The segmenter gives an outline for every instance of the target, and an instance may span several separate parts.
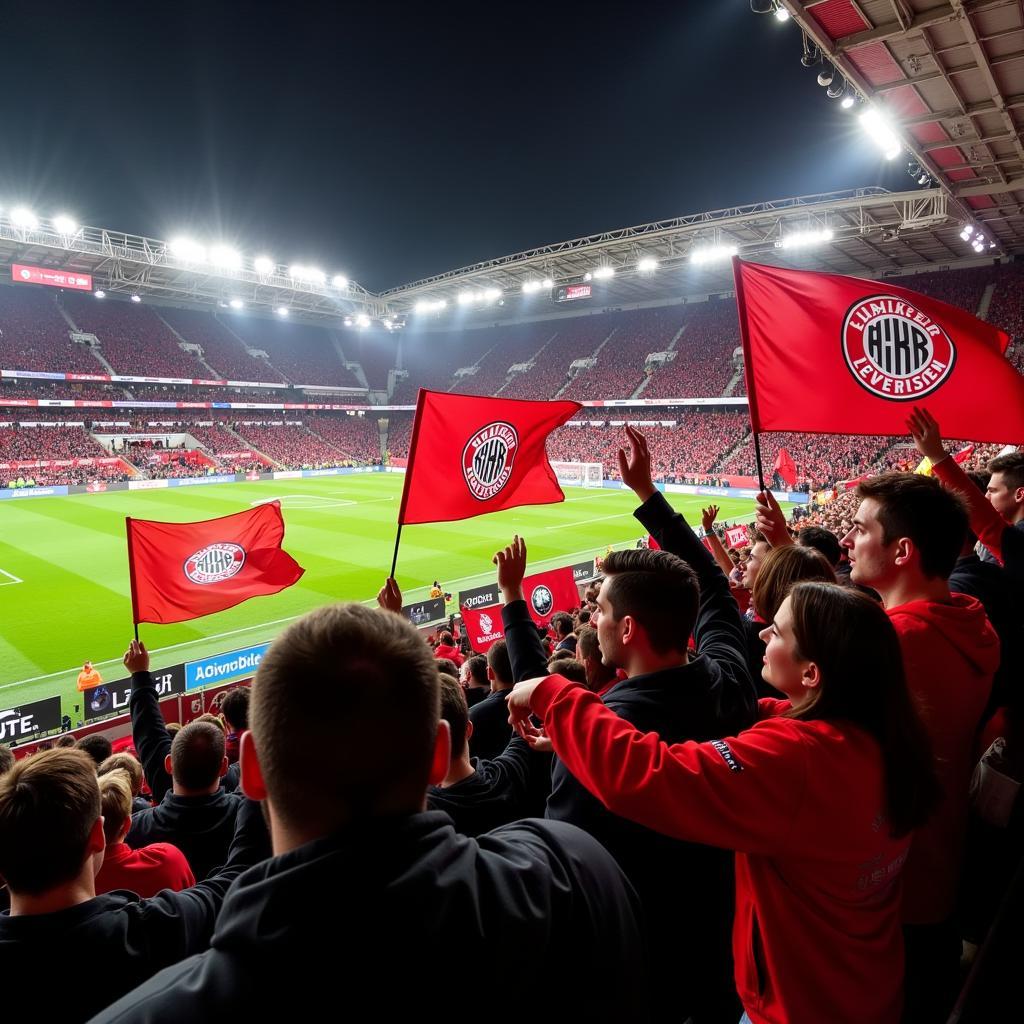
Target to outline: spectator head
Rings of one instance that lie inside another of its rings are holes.
[[[77,747],[87,753],[93,760],[97,768],[112,752],[112,743],[107,737],[101,734],[90,734],[78,740]]]
[[[399,616],[352,603],[324,606],[296,621],[275,640],[260,664],[252,689],[249,732],[241,737],[240,758],[243,790],[253,799],[265,800],[276,854],[331,833],[353,820],[421,812],[428,784],[442,781],[449,768],[450,744],[447,726],[439,727],[440,677],[433,655],[412,624]]]
[[[836,582],[835,572],[825,556],[815,548],[792,545],[786,545],[769,551],[761,565],[752,593],[752,604],[758,617],[764,622],[771,622],[782,602],[796,583],[804,581]]]
[[[239,686],[227,692],[223,699],[221,706],[221,711],[231,732],[240,733],[248,728],[249,707],[251,694],[249,686]]]
[[[227,772],[228,762],[225,753],[225,735],[222,727],[206,721],[195,720],[181,728],[172,740],[171,753],[165,758],[165,769],[171,775],[175,794],[183,796],[210,795],[219,788],[220,778]]]
[[[584,665],[576,659],[567,657],[559,657],[550,659],[547,666],[549,673],[560,675],[569,680],[587,686],[588,682],[586,669]]]
[[[59,886],[81,878],[85,884],[93,878],[101,865],[105,843],[95,762],[84,750],[62,748],[44,752],[22,760],[0,778],[0,872],[13,896],[40,896]]]
[[[122,841],[131,825],[132,791],[132,783],[124,769],[117,768],[99,777],[99,784],[104,834],[107,846]]]
[[[584,597],[587,603],[592,605],[596,603],[597,599],[603,579],[597,579],[588,584],[584,592]]]
[[[92,670],[92,662],[88,660],[84,661],[83,670],[87,672]]]
[[[131,796],[136,797],[140,794],[144,777],[143,768],[138,759],[128,752],[118,752],[105,759],[98,769],[98,776],[101,778],[114,771],[123,771],[130,784]]]
[[[453,660],[446,658],[436,658],[435,663],[436,669],[440,674],[452,677],[458,680],[459,676],[459,669]]]
[[[820,582],[797,583],[761,636],[766,643],[764,679],[791,700],[790,716],[804,720],[845,721],[858,726],[877,740],[883,756],[890,830],[899,837],[926,821],[940,794],[930,747],[906,684],[901,647],[894,625],[880,605],[853,589]]]
[[[499,639],[493,643],[487,652],[487,672],[491,685],[491,690],[502,690],[511,688],[514,683],[510,657],[505,639]]]
[[[822,527],[810,525],[797,532],[797,541],[799,546],[814,549],[820,552],[833,568],[839,565],[842,557],[842,549],[837,536],[829,530]]]
[[[482,655],[473,655],[464,664],[467,686],[471,688],[488,689],[490,685],[487,670],[487,658]]]
[[[631,549],[611,552],[604,561],[605,579],[598,598],[597,630],[603,659],[608,663],[628,670],[628,665],[655,656],[676,655],[685,662],[687,643],[696,619],[699,600],[698,582],[692,568],[680,558],[663,550]]]
[[[550,621],[551,626],[554,630],[556,637],[560,640],[570,636],[573,632],[573,620],[571,615],[563,611],[554,613]]]
[[[582,608],[578,613],[577,618],[578,626],[582,627],[589,625],[591,616],[590,610],[586,608]]]
[[[602,690],[617,677],[615,666],[605,663],[602,658],[597,630],[591,627],[586,627],[579,630],[577,645],[577,657],[585,667],[587,679],[586,685],[591,691],[598,692]]]
[[[988,470],[991,475],[986,492],[986,496],[996,510],[1008,523],[1015,523],[1024,518],[1024,452],[1018,451],[999,456],[989,462]]]
[[[472,735],[473,727],[469,717],[468,707],[463,689],[457,682],[443,675],[440,681],[440,718],[448,723],[451,740],[450,759],[453,764],[464,760],[468,761],[468,742]]]
[[[182,728],[182,724],[178,722],[168,722],[166,725],[167,732],[172,739]]]
[[[73,735],[65,734],[56,739],[56,747],[61,748],[73,747],[76,746],[76,741]]]
[[[753,589],[761,565],[770,550],[770,546],[761,534],[756,531],[751,531],[751,545],[747,554],[742,563],[742,576],[741,580],[742,586],[749,590]]]
[[[852,582],[876,589],[883,597],[901,580],[916,578],[926,581],[947,580],[959,556],[968,526],[967,513],[962,499],[933,478],[914,473],[886,473],[858,484],[857,495],[860,500],[853,527],[840,543],[849,553]]]
[[[440,634],[439,641],[440,645],[453,646],[453,637],[450,631],[445,631]]]
[[[0,745],[0,776],[6,774],[15,764],[15,758],[12,750],[7,745]]]
[[[223,732],[226,732],[225,724],[221,718],[208,712],[199,716],[192,721],[201,722],[206,722],[215,726]]]

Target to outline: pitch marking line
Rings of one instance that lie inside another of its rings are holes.
[[[0,581],[0,586],[5,586],[19,584],[24,582],[22,579],[0,568],[0,575],[7,577],[7,582]]]
[[[251,507],[291,498],[307,500],[315,499],[314,503],[308,504],[302,504],[290,502],[281,505],[284,509],[303,510],[323,509],[335,507],[347,507],[382,502],[389,502],[394,500],[393,496],[362,501],[356,501],[345,499],[324,497],[316,495],[285,495],[278,497],[258,500],[250,503]]]

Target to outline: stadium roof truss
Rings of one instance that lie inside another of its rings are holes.
[[[886,111],[904,145],[949,198],[951,215],[980,225],[1007,251],[1017,251],[1024,243],[1024,2],[1014,0],[781,0],[802,30],[866,100]]]

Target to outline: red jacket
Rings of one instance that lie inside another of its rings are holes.
[[[952,913],[961,868],[968,811],[968,789],[975,762],[975,742],[999,661],[999,640],[977,599],[954,593],[951,605],[918,600],[886,610],[900,637],[908,686],[915,698],[931,740],[943,793],[942,801],[926,825],[917,831],[906,869],[903,918],[906,923],[925,924],[942,922]]]
[[[665,745],[655,733],[643,734],[602,704],[599,698],[557,676],[550,676],[536,689],[532,704],[559,756],[571,772],[613,812],[674,837],[736,850],[736,912],[733,935],[737,991],[754,1024],[864,1024],[896,1024],[901,1014],[903,965],[899,878],[911,839],[891,837],[885,815],[884,770],[877,742],[861,730],[839,723],[778,718],[789,706],[788,701],[760,700],[761,721],[733,739]],[[681,878],[680,885],[700,885],[700,879]]]
[[[464,656],[459,648],[453,645],[448,645],[440,644],[435,648],[434,655],[435,659],[447,658],[453,661],[457,666],[461,666],[464,660]]]
[[[163,889],[178,891],[195,885],[195,879],[184,855],[177,847],[167,843],[156,843],[134,850],[123,843],[107,845],[102,866],[95,880],[97,895],[117,890],[127,890],[146,898],[154,896]]]

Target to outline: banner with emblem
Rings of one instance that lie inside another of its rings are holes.
[[[253,597],[274,594],[298,582],[305,570],[283,550],[284,522],[279,502],[273,501],[239,513],[200,522],[170,523],[126,518],[129,568],[134,623],[177,623],[230,608]]]
[[[512,507],[560,502],[565,498],[547,458],[545,443],[550,432],[580,412],[581,404],[569,401],[527,401],[434,392],[420,389],[418,397],[398,525],[461,520]]]
[[[561,611],[573,611],[580,607],[579,591],[575,580],[572,566],[544,572],[525,577],[523,581],[523,591],[529,613],[534,622],[541,626],[547,626],[555,613]]]
[[[901,435],[907,433],[906,420],[914,404],[925,405],[940,423],[945,435],[989,442],[1024,442],[1024,379],[1005,357],[1010,335],[998,327],[980,320],[967,311],[891,283],[749,263],[736,258],[734,271],[752,431],[794,431],[814,433]]]
[[[460,610],[467,638],[474,652],[484,655],[497,640],[504,638],[503,624],[500,604],[482,607],[462,606]]]

